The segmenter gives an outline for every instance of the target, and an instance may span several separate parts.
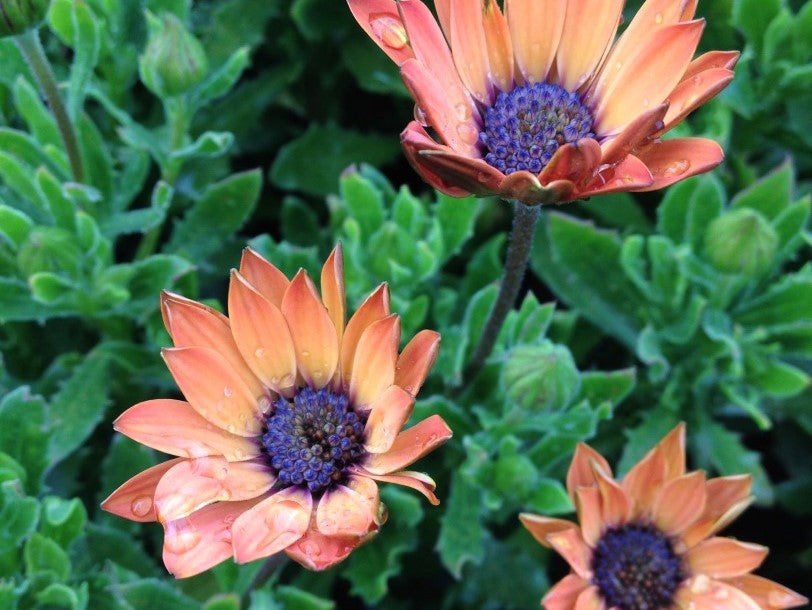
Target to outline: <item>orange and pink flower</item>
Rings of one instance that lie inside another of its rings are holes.
[[[401,134],[402,145],[411,164],[430,185],[452,196],[493,194],[527,203],[559,203],[602,193],[655,190],[713,168],[724,159],[718,143],[704,138],[660,139],[691,112],[721,91],[731,80],[739,52],[711,51],[693,59],[705,22],[694,18],[697,0],[647,0],[622,34],[615,40],[625,0],[504,0],[504,13],[495,0],[434,0],[439,24],[422,0],[347,0],[354,17],[377,45],[399,66],[404,82],[415,100],[415,118]]]
[[[231,557],[242,563],[283,551],[308,568],[322,570],[346,558],[354,548],[375,534],[387,517],[376,481],[396,483],[416,489],[437,505],[432,478],[405,468],[450,438],[452,432],[439,416],[432,416],[402,431],[412,412],[416,396],[436,358],[441,337],[435,331],[420,331],[399,354],[400,319],[391,312],[386,283],[373,292],[345,325],[346,307],[341,246],[331,253],[321,272],[321,297],[303,269],[291,280],[253,250],[245,249],[239,271],[232,271],[228,297],[229,318],[202,304],[167,292],[161,298],[164,321],[175,347],[162,350],[164,359],[187,401],[160,399],[144,401],[125,411],[114,423],[116,429],[138,442],[176,457],[150,468],[126,482],[101,504],[104,510],[138,522],[160,521],[164,528],[163,562],[176,577],[193,576]]]

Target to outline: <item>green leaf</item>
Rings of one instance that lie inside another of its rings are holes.
[[[443,259],[446,259],[458,253],[463,244],[470,238],[473,233],[474,224],[481,208],[480,200],[472,196],[464,198],[454,198],[438,192],[434,212],[440,223],[443,238],[444,252]]]
[[[436,546],[443,564],[458,580],[462,575],[462,570],[466,563],[480,564],[484,557],[484,545],[488,535],[483,524],[484,507],[480,489],[457,471],[452,478],[446,510],[440,519],[440,534]]]
[[[47,304],[54,304],[61,301],[66,302],[70,302],[74,300],[75,294],[79,289],[78,285],[60,274],[49,272],[35,272],[29,278],[29,283],[32,297],[37,301]]]
[[[144,233],[159,225],[164,221],[174,194],[174,190],[166,181],[160,180],[155,185],[152,194],[150,207],[128,211],[118,212],[107,218],[101,223],[101,230],[107,236],[112,237],[122,234],[139,232]]]
[[[40,480],[47,464],[46,450],[48,439],[45,423],[45,402],[41,396],[32,396],[28,387],[22,386],[6,394],[0,401],[0,448],[25,468],[31,491],[35,493],[39,490]]]
[[[40,528],[41,533],[58,543],[61,547],[66,549],[70,543],[81,534],[87,521],[87,512],[82,502],[77,497],[69,500],[54,496],[48,496],[43,500]]]
[[[296,587],[283,585],[275,587],[274,592],[277,599],[282,605],[283,610],[334,610],[335,604],[332,600],[325,599]]]
[[[44,104],[37,89],[27,80],[22,75],[15,80],[13,90],[15,105],[19,113],[23,118],[26,124],[41,147],[49,145],[61,151],[63,146],[60,133],[53,116]],[[64,173],[59,177],[67,179],[67,159],[65,159]]]
[[[15,250],[25,242],[34,224],[32,220],[24,213],[8,206],[0,204],[0,237],[4,238],[8,244]]]
[[[165,575],[165,570],[156,566],[153,558],[143,550],[143,545],[130,534],[114,528],[99,525],[93,522],[89,522],[86,527],[86,535],[76,540],[73,545],[74,563],[85,562],[84,566],[73,565],[78,573],[81,566],[86,571],[98,571],[101,566],[111,561],[120,566],[142,577]]]
[[[159,608],[163,610],[199,610],[199,603],[188,597],[166,582],[153,578],[148,578],[133,582],[113,585],[109,588],[119,601],[135,608]]]
[[[42,198],[47,204],[48,209],[57,227],[72,232],[76,232],[75,212],[75,208],[73,203],[63,190],[62,185],[56,177],[56,176],[43,167],[39,167],[36,173],[36,187]]]
[[[25,485],[27,478],[27,474],[25,468],[5,452],[0,451],[0,482],[18,480],[21,484]]]
[[[733,6],[733,24],[739,28],[746,35],[748,40],[757,50],[761,49],[765,32],[769,24],[778,13],[781,7],[781,0],[735,0]]]
[[[803,272],[784,276],[781,280],[774,284],[761,296],[749,302],[736,317],[736,322],[750,326],[763,326],[768,329],[777,330],[786,328],[794,323],[801,323],[808,326],[812,316],[812,273],[807,272]],[[807,269],[812,272],[812,268]]]
[[[571,513],[574,509],[572,503],[566,490],[561,483],[557,480],[546,478],[541,478],[536,483],[534,492],[526,501],[527,508],[534,512],[546,515],[554,515]]]
[[[13,278],[0,277],[0,322],[30,320],[42,321],[53,316],[66,315],[71,311],[71,307],[64,310],[56,309],[35,301],[31,297],[29,286],[26,282]]]
[[[28,540],[24,548],[24,556],[27,576],[31,577],[40,572],[49,572],[53,574],[57,581],[66,581],[70,573],[70,561],[66,552],[54,541],[35,531]]]
[[[742,207],[748,207],[760,212],[766,219],[773,220],[786,208],[790,205],[791,201],[794,178],[794,169],[790,160],[787,160],[772,172],[753,184],[748,188],[738,193],[730,202],[730,209],[736,209]]]
[[[362,239],[366,240],[384,224],[384,207],[383,196],[379,189],[370,181],[357,172],[351,171],[344,174],[339,183],[339,190],[342,202],[347,209],[348,215],[360,226]]]
[[[87,607],[89,595],[87,582],[83,582],[77,589],[72,588],[62,583],[53,583],[49,585],[44,589],[36,594],[36,598],[38,602],[46,607],[56,607],[67,608],[73,610],[83,610]]]
[[[88,4],[84,2],[70,2],[71,12],[71,21],[73,32],[71,44],[74,52],[70,73],[67,100],[67,109],[70,116],[76,120],[84,101],[87,85],[91,78],[95,67],[99,59],[100,47],[100,28]]]
[[[657,210],[657,230],[668,237],[675,243],[689,243],[696,249],[701,245],[708,224],[720,214],[725,200],[724,190],[718,179],[712,174],[705,175],[677,183],[670,188]]]
[[[39,517],[40,507],[38,502],[33,498],[25,497],[18,481],[6,481],[0,484],[0,521],[3,525],[0,529],[0,555],[19,548],[21,544],[34,530]]]
[[[366,36],[357,35],[344,41],[340,48],[344,65],[351,72],[362,89],[375,93],[387,95],[394,94],[408,99],[409,94],[400,76],[397,66],[384,54],[377,51]]]
[[[213,71],[198,85],[189,93],[192,108],[199,108],[216,99],[226,94],[236,83],[249,63],[249,48],[245,46],[238,49],[217,69]]]
[[[172,151],[169,157],[173,160],[187,160],[195,158],[217,157],[222,155],[229,151],[234,142],[234,138],[233,134],[226,132],[218,132],[206,131],[201,135],[192,143],[187,146]]]
[[[489,285],[477,292],[470,300],[466,308],[461,328],[461,338],[455,354],[454,369],[455,374],[461,373],[467,361],[468,357],[473,351],[478,343],[489,314],[498,296],[498,287],[494,285]]]
[[[633,367],[625,369],[607,372],[599,371],[589,371],[580,373],[581,385],[579,394],[575,397],[576,401],[587,399],[591,405],[596,405],[608,401],[614,407],[624,400],[635,387],[636,383],[636,371]]]
[[[763,368],[754,372],[751,378],[753,383],[765,393],[776,398],[785,398],[798,395],[810,386],[810,376],[802,370],[794,366],[778,361],[770,361]]]

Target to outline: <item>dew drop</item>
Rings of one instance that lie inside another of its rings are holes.
[[[474,127],[467,123],[458,124],[456,130],[459,137],[466,143],[472,145],[478,141],[478,137],[479,133]]]
[[[233,389],[227,386],[226,385],[223,389],[223,395],[226,397],[231,397],[233,394]]]
[[[398,16],[390,13],[375,13],[369,15],[369,25],[374,35],[385,45],[396,50],[401,49],[408,44],[408,37],[405,29]]]
[[[146,517],[152,509],[153,503],[151,496],[139,496],[134,499],[131,504],[131,512],[138,517]]]
[[[314,542],[308,541],[303,544],[303,550],[305,554],[309,557],[316,557],[320,555],[322,551],[320,546]]]
[[[227,431],[233,434],[236,432],[236,426],[233,424],[228,424],[227,429]]]
[[[268,413],[272,407],[272,403],[270,399],[266,396],[262,396],[258,401],[258,407],[260,411],[263,415]],[[274,380],[270,380],[276,385],[278,383],[278,379]]]
[[[698,594],[703,594],[708,592],[711,583],[709,577],[703,574],[701,574],[696,576],[690,586],[691,592]]]
[[[310,354],[311,353],[307,350],[303,350],[301,353],[301,357],[307,359],[305,358],[309,358]]]
[[[729,592],[726,588],[719,586],[715,590],[712,596],[714,600],[723,601],[729,597]]]
[[[416,105],[414,107],[414,118],[420,125],[424,127],[428,127],[429,125],[427,114],[425,112],[420,106]]]
[[[657,13],[655,17],[655,23],[657,24],[661,24],[663,21],[663,17],[662,13]]]
[[[186,523],[186,527],[182,529],[173,522],[169,521],[166,525],[166,534],[164,544],[167,550],[175,554],[182,554],[188,552],[198,545],[202,538],[201,534]]]
[[[682,159],[678,160],[673,160],[663,167],[658,169],[655,173],[659,176],[666,177],[675,177],[684,174],[690,167],[690,162],[686,159]]]
[[[256,349],[254,354],[256,358],[261,359],[265,357],[266,351],[264,348],[260,347]]]
[[[471,110],[470,106],[464,103],[459,103],[454,106],[455,113],[457,117],[460,121],[467,121],[471,116]]]

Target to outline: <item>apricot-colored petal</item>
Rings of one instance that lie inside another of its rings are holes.
[[[746,474],[711,478],[706,483],[707,498],[704,516],[719,517],[726,513],[729,509],[741,501],[749,498],[752,487],[752,475]]]
[[[409,487],[418,491],[424,495],[433,505],[439,505],[440,502],[434,493],[436,484],[432,478],[423,473],[412,471],[399,471],[387,474],[376,474],[359,467],[354,467],[350,470],[355,474],[379,481],[392,483]]]
[[[365,427],[365,437],[364,446],[369,453],[380,454],[389,451],[402,427],[411,415],[414,404],[414,397],[398,386],[392,385],[381,393],[370,405],[370,412]]]
[[[388,286],[384,283],[371,293],[361,305],[349,321],[347,325],[342,339],[340,357],[341,376],[345,387],[348,387],[358,342],[364,331],[373,323],[389,315],[390,311]]]
[[[408,37],[397,8],[395,0],[348,0],[349,7],[353,15],[359,24],[374,42],[386,53],[388,57],[398,65],[415,56],[408,42]]]
[[[749,507],[756,498],[753,496],[748,496],[731,505],[723,514],[716,516],[710,516],[706,507],[706,512],[701,518],[682,533],[680,537],[682,546],[686,548],[691,548],[703,540],[715,534],[723,529],[731,523]]]
[[[711,579],[701,574],[690,579],[678,589],[675,598],[675,605],[682,610],[763,610],[755,600],[742,591],[724,582]]]
[[[232,331],[238,347],[243,358],[255,375],[267,386],[280,393],[288,393],[295,384],[297,371],[296,354],[292,337],[285,318],[279,308],[263,296],[236,270],[232,270],[228,296],[228,306],[231,318]]]
[[[530,513],[520,513],[519,518],[522,523],[539,543],[546,547],[552,547],[547,537],[549,534],[559,532],[568,529],[578,529],[577,524],[567,520],[548,517]]]
[[[168,522],[185,516],[207,505],[220,501],[236,501],[252,499],[268,491],[277,479],[264,464],[256,462],[229,462],[220,457],[204,457],[181,461],[167,471],[158,484],[155,491],[154,502],[158,519],[162,522]]]
[[[619,69],[615,71],[600,98],[595,100],[595,131],[601,135],[609,135],[617,132],[643,112],[661,104],[680,81],[697,47],[705,22],[701,20],[677,23],[657,30],[651,38],[647,51],[638,53]]]
[[[557,73],[562,86],[569,91],[575,91],[588,81],[606,52],[613,39],[621,16],[624,0],[567,0],[566,5],[566,15],[556,57]]]
[[[310,570],[321,571],[329,568],[344,560],[360,544],[365,540],[356,538],[331,537],[325,536],[314,529],[310,529],[299,539],[292,543],[284,549],[286,554],[292,559]]]
[[[581,198],[601,194],[642,190],[651,185],[654,179],[647,165],[636,156],[629,154],[618,164],[602,171],[589,183],[584,187],[576,192],[573,198]]]
[[[605,525],[601,503],[601,493],[597,487],[578,487],[575,491],[576,500],[575,503],[579,522],[584,540],[590,547],[594,547],[605,529]]]
[[[326,491],[317,505],[315,517],[318,531],[326,536],[360,537],[366,534],[372,525],[376,507],[371,505],[361,494],[343,485],[339,485]]]
[[[685,555],[685,559],[693,574],[704,574],[714,578],[730,578],[742,575],[755,570],[761,564],[768,553],[768,548],[757,544],[741,542],[730,538],[716,537],[704,541],[689,550]]]
[[[653,503],[665,480],[666,472],[666,466],[663,452],[656,448],[648,452],[624,477],[621,484],[626,493],[633,501],[632,514],[637,517],[641,516]]]
[[[275,306],[280,307],[285,293],[290,284],[289,280],[280,270],[251,248],[244,248],[242,255],[239,271],[242,276],[263,296]]]
[[[505,200],[515,200],[530,205],[566,202],[574,198],[575,188],[573,182],[566,180],[557,180],[542,185],[538,178],[532,173],[523,170],[515,172],[504,178],[497,191],[498,195]]]
[[[440,26],[447,40],[451,40],[451,2],[454,0],[434,0],[434,5]]]
[[[394,383],[395,368],[400,337],[400,318],[396,313],[390,315],[369,325],[360,336],[355,353],[349,385],[350,399],[356,408],[366,409],[381,397],[382,393]],[[403,393],[409,395],[403,389],[397,388]]]
[[[573,610],[602,610],[606,607],[599,594],[597,586],[592,585],[579,594],[576,600]]]
[[[682,81],[688,80],[695,75],[705,71],[716,68],[724,68],[732,71],[738,61],[740,55],[740,51],[709,51],[696,58],[690,63],[682,77]]]
[[[374,453],[368,456],[363,466],[369,471],[378,474],[385,474],[405,468],[450,439],[453,432],[439,415],[432,415],[398,434],[391,446],[385,453]]]
[[[341,244],[337,244],[324,264],[321,273],[321,282],[322,300],[335,327],[340,343],[344,330],[346,315],[346,298],[345,293],[343,251]]]
[[[679,477],[685,474],[686,470],[686,457],[685,453],[686,441],[686,427],[684,422],[679,422],[658,444],[659,450],[662,452],[666,466],[666,480],[668,480]]]
[[[337,333],[328,313],[321,301],[312,282],[304,270],[300,270],[292,281],[282,300],[281,309],[290,329],[295,348],[298,371],[308,385],[316,389],[324,387],[332,378],[338,366],[338,354],[339,346]]]
[[[575,491],[578,486],[590,486],[596,484],[594,473],[591,462],[595,462],[600,468],[610,476],[612,472],[608,462],[596,451],[584,443],[579,443],[576,447],[572,462],[569,468],[566,479],[567,490],[574,503],[575,499]]]
[[[233,553],[231,530],[234,520],[241,514],[255,505],[259,499],[236,502],[220,502],[204,507],[185,517],[164,523],[163,560],[167,570],[177,578],[187,578],[201,573],[231,557]]]
[[[734,74],[731,70],[723,68],[715,68],[695,75],[689,79],[679,83],[668,97],[670,105],[664,120],[663,132],[667,131],[682,121],[687,115],[723,90],[733,80]]]
[[[786,587],[768,579],[752,574],[745,574],[725,581],[730,585],[742,591],[756,602],[762,610],[777,610],[802,606],[810,603],[807,598]]]
[[[601,498],[601,503],[603,522],[609,526],[617,526],[625,524],[628,520],[630,515],[632,506],[630,500],[621,486],[596,463],[593,460],[592,465],[595,479],[597,483]]]
[[[394,383],[416,397],[435,361],[439,351],[441,338],[438,332],[430,330],[422,330],[416,334],[399,355],[396,363]]]
[[[235,520],[232,529],[232,538],[235,562],[242,563],[269,556],[284,549],[301,538],[307,530],[310,522],[313,502],[311,493],[294,487],[289,487],[270,496],[242,514]]]
[[[555,59],[556,51],[559,47],[567,10],[567,3],[559,0],[505,0],[505,11],[517,66],[523,77],[524,81],[532,83],[544,81]]]
[[[386,507],[381,504],[379,489],[377,483],[373,480],[364,476],[352,475],[347,478],[345,486],[356,492],[362,496],[372,512],[374,523],[379,526],[385,522],[387,518]]]
[[[487,48],[490,70],[490,78],[492,83],[502,91],[510,91],[514,84],[514,62],[513,47],[507,21],[495,0],[482,0],[483,25]]]
[[[569,180],[577,185],[584,184],[590,180],[601,161],[601,148],[599,143],[591,138],[585,138],[573,143],[567,144],[559,148],[539,175],[539,180],[543,185],[558,180]]]
[[[240,461],[260,456],[259,444],[247,438],[231,434],[213,424],[201,416],[187,402],[167,399],[156,399],[142,402],[130,407],[115,420],[113,425],[116,430],[142,444],[168,454],[189,458],[212,456],[222,456],[231,461]]]
[[[664,125],[664,118],[669,107],[667,103],[665,103],[646,111],[632,121],[616,136],[605,141],[601,145],[601,164],[615,164],[621,161],[649,137],[663,129]]]
[[[184,460],[180,458],[176,458],[158,464],[132,477],[110,494],[101,504],[101,509],[126,519],[139,522],[151,522],[157,520],[153,498],[159,482],[167,471]]]
[[[209,348],[199,347],[162,349],[162,355],[175,380],[191,406],[202,416],[209,421],[233,434],[252,437],[261,434],[262,430],[261,414],[258,410],[258,397],[252,394],[248,387],[222,356]]]
[[[544,597],[542,600],[542,606],[547,610],[573,610],[576,602],[579,596],[590,584],[579,576],[575,574],[569,574],[553,586]]]
[[[704,471],[695,471],[670,480],[663,486],[653,506],[652,515],[653,521],[658,527],[669,535],[676,536],[685,530],[700,518],[705,508],[706,496]]]
[[[550,546],[564,558],[576,574],[588,580],[591,576],[590,559],[591,561],[591,551],[583,539],[579,529],[575,528],[567,528],[557,531],[548,533],[546,537]]]
[[[487,45],[484,30],[482,0],[451,0],[450,41],[453,58],[460,78],[468,90],[477,100],[486,105],[490,105],[492,98],[492,90],[488,77],[490,70]]]
[[[724,157],[724,153],[718,143],[712,140],[701,138],[677,138],[668,140],[656,141],[637,154],[649,169],[654,179],[650,186],[635,190],[647,191],[660,189],[697,174],[707,172],[720,164]]]

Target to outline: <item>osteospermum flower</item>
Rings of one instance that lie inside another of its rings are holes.
[[[567,476],[567,488],[576,507],[579,523],[531,514],[520,514],[521,520],[539,542],[556,550],[569,564],[573,572],[557,583],[541,601],[546,610],[763,610],[789,608],[805,604],[806,598],[776,583],[749,573],[759,566],[769,550],[765,547],[714,535],[737,517],[752,502],[750,475],[705,478],[704,471],[685,472],[685,427],[681,423],[619,481],[615,481],[607,461],[589,446],[579,443]]]
[[[239,271],[232,271],[228,297],[229,319],[205,305],[165,292],[161,300],[164,323],[176,347],[162,350],[164,359],[188,402],[166,399],[149,400],[132,406],[115,421],[114,428],[136,441],[177,457],[140,473],[119,487],[102,505],[105,510],[135,521],[160,521],[164,528],[163,560],[168,570],[179,578],[197,574],[230,557],[242,563],[283,551],[310,569],[323,569],[340,561],[378,530],[387,517],[375,481],[398,483],[419,490],[435,505],[434,482],[427,475],[403,469],[451,437],[451,431],[439,416],[432,416],[403,431],[417,394],[438,353],[440,338],[435,331],[420,331],[399,355],[400,317],[390,313],[388,288],[384,283],[368,297],[346,325],[342,251],[338,246],[326,261],[321,274],[321,298],[303,269],[291,280],[253,250],[245,249]]]
[[[693,19],[697,0],[647,0],[621,36],[614,41],[625,0],[504,0],[504,14],[495,0],[435,0],[440,27],[421,0],[347,0],[356,19],[378,46],[400,67],[402,78],[416,102],[415,118],[400,135],[409,162],[432,187],[453,196],[494,194],[528,203],[563,202],[601,193],[658,189],[717,166],[724,156],[719,145],[701,137],[660,140],[660,136],[678,124],[686,115],[722,90],[731,81],[739,52],[711,51],[692,60],[705,22]]]

